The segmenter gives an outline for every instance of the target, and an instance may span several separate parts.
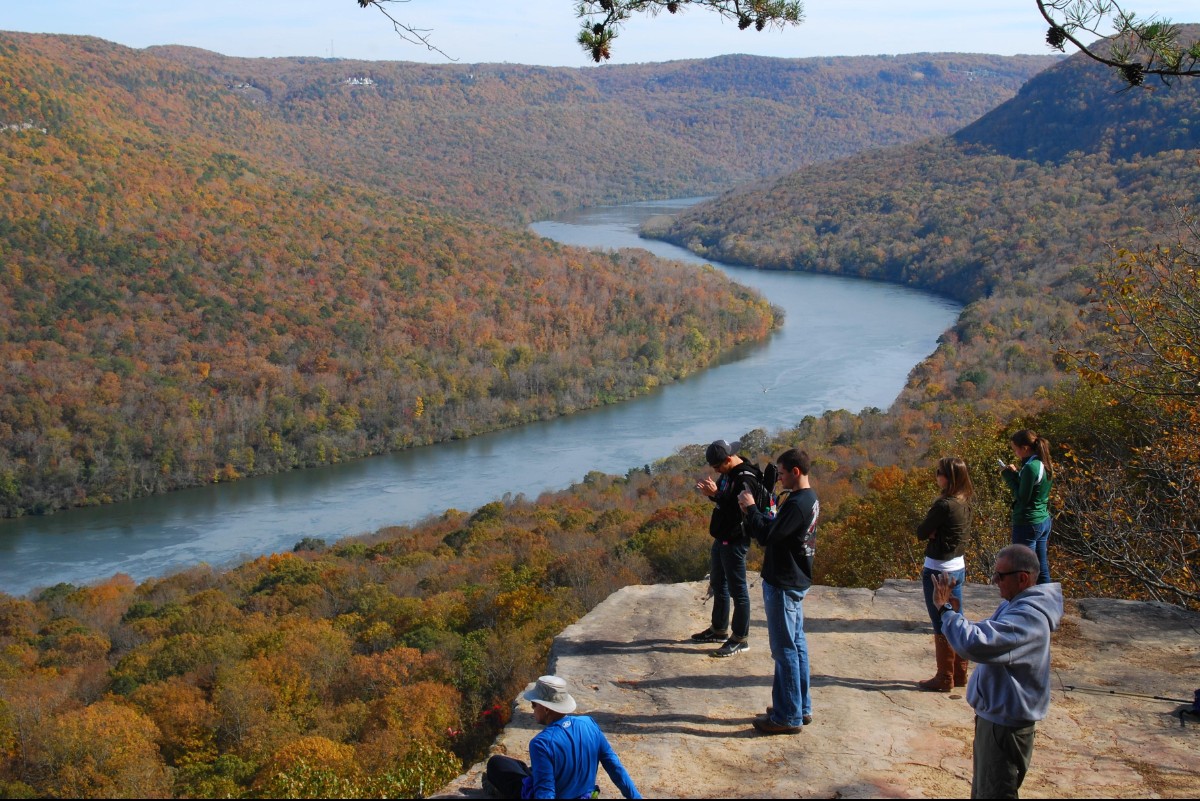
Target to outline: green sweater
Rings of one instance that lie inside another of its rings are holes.
[[[1037,456],[1030,456],[1017,472],[1005,469],[1001,475],[1013,493],[1012,512],[1012,525],[1030,525],[1043,522],[1049,517],[1048,508],[1048,500],[1052,484],[1051,475]]]

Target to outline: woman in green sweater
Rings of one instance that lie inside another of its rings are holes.
[[[1023,429],[1013,434],[1010,441],[1013,452],[1020,461],[1020,466],[1009,464],[1004,467],[1001,474],[1013,494],[1012,511],[1012,543],[1026,545],[1035,551],[1039,560],[1038,584],[1051,583],[1048,562],[1048,540],[1051,528],[1051,520],[1048,510],[1048,500],[1052,486],[1052,467],[1049,441],[1028,429]]]

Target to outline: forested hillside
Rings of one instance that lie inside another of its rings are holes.
[[[281,123],[281,137],[254,145],[347,181],[367,181],[401,195],[454,209],[525,221],[583,205],[718,193],[736,184],[867,149],[954,131],[1013,95],[1030,76],[1056,62],[1056,57],[941,54],[791,60],[733,56],[697,61],[571,69],[502,64],[448,65],[309,59],[233,59],[194,49],[167,47],[148,51],[193,67]]]
[[[1090,266],[1105,259],[1114,243],[1130,248],[1145,243],[1155,227],[1174,223],[1174,208],[1195,202],[1200,184],[1200,124],[1200,84],[1186,82],[1139,92],[1125,92],[1118,78],[1086,59],[1073,58],[1032,79],[1019,95],[956,134],[813,166],[773,181],[740,189],[689,210],[670,226],[649,232],[720,260],[773,269],[798,269],[845,274],[924,287],[971,303],[936,355],[915,370],[904,398],[911,404],[967,399],[1004,405],[1062,377],[1053,359],[1057,347],[1077,344],[1085,332],[1077,323],[1077,311],[1096,279]]]
[[[627,479],[593,475],[579,488],[547,497],[545,503],[488,504],[470,515],[453,511],[419,529],[392,529],[330,547],[306,540],[294,552],[268,556],[221,573],[204,567],[136,586],[124,576],[83,589],[60,584],[27,601],[0,594],[0,795],[7,797],[410,797],[429,793],[459,773],[462,759],[474,759],[507,720],[513,695],[544,668],[549,642],[558,631],[619,587],[693,572],[700,563],[690,535],[701,532],[705,511],[668,500],[684,492],[685,473],[665,469],[659,477],[638,472]]]
[[[955,142],[978,145],[995,154],[1043,163],[1066,164],[1084,155],[1100,155],[1113,162],[1128,162],[1178,150],[1194,150],[1200,147],[1200,119],[1196,119],[1197,88],[1194,81],[1176,79],[1171,85],[1153,79],[1145,91],[1127,91],[1127,87],[1096,74],[1094,61],[1072,58],[1057,65],[1053,71],[1036,76],[1024,85],[1013,100],[1002,104],[952,135]],[[1199,31],[1200,26],[1183,26],[1184,31]]]
[[[765,336],[776,321],[768,305],[715,272],[661,262],[646,254],[600,255],[560,247],[528,234],[464,221],[368,186],[329,181],[318,173],[260,157],[246,144],[281,137],[281,125],[189,69],[97,40],[6,36],[0,43],[0,192],[5,213],[0,222],[0,514],[11,515],[114,500],[252,474],[326,463],[456,437],[620,400],[704,367],[735,344]],[[71,61],[92,63],[87,74],[73,71]]]

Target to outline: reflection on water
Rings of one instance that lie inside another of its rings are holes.
[[[830,408],[889,407],[911,368],[934,349],[938,335],[951,324],[959,308],[951,302],[900,287],[825,276],[749,270],[717,265],[737,281],[756,288],[787,313],[785,326],[764,344],[746,347],[719,366],[635,400],[486,435],[343,464],[193,489],[136,501],[0,523],[0,590],[15,594],[62,581],[82,583],[124,572],[139,580],[201,563],[220,565],[251,556],[288,549],[305,536],[332,540],[392,525],[409,524],[452,508],[468,510],[510,493],[531,496],[570,485],[592,470],[621,474],[670,454],[683,445],[735,438],[752,429],[780,430]],[[673,245],[639,239],[635,233],[642,219],[682,208],[695,199],[586,210],[531,226],[536,233],[567,244],[595,248],[642,247],[658,255],[692,263],[704,261]]]

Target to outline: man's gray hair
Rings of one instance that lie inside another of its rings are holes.
[[[1008,562],[1010,570],[1038,574],[1040,567],[1038,556],[1031,548],[1022,544],[1012,544],[1001,549],[997,555],[997,562],[1003,558]]]

